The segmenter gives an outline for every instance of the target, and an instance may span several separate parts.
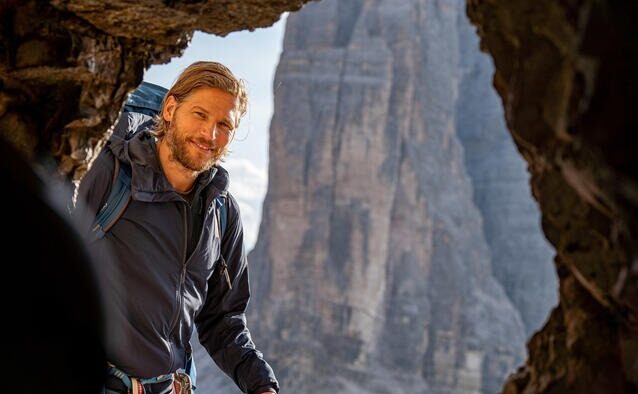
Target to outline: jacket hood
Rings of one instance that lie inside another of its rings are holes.
[[[117,159],[131,167],[131,191],[132,198],[141,201],[171,201],[183,198],[177,193],[164,174],[157,154],[155,138],[147,129],[134,134],[129,140],[116,135],[112,136],[107,146]],[[229,184],[229,173],[222,167],[216,164],[214,167],[200,174],[197,181],[201,187],[212,186],[206,188],[208,196],[227,193]]]

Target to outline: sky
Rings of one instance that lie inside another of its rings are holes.
[[[173,84],[182,70],[195,61],[204,60],[218,61],[229,67],[234,74],[245,81],[249,97],[248,112],[242,120],[230,148],[230,154],[222,165],[230,174],[230,191],[239,203],[244,229],[246,249],[250,251],[256,241],[261,215],[261,208],[267,187],[268,151],[269,124],[273,113],[273,95],[272,88],[276,67],[281,53],[286,14],[284,14],[279,22],[268,28],[257,29],[253,32],[245,31],[231,33],[224,38],[200,32],[195,33],[190,44],[181,57],[172,59],[168,64],[151,66],[144,75],[144,80],[168,88]]]

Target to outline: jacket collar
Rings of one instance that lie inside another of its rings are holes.
[[[146,129],[137,133],[129,140],[114,135],[109,141],[108,147],[121,162],[130,166],[131,170],[131,195],[134,200],[149,202],[176,201],[183,201],[181,195],[175,191],[164,174],[156,151],[155,138]],[[201,173],[197,180],[199,184],[194,187],[204,187],[207,204],[218,195],[227,193],[229,181],[228,171],[216,164],[212,169]]]

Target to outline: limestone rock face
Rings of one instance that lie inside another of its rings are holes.
[[[275,113],[271,126],[269,184],[258,242],[250,257],[253,290],[251,327],[258,344],[273,363],[284,388],[292,392],[317,393],[327,390],[342,393],[492,393],[499,391],[506,374],[522,360],[526,334],[545,320],[533,308],[542,305],[546,314],[554,301],[550,249],[542,241],[538,216],[528,192],[525,170],[500,122],[496,95],[489,89],[488,59],[480,53],[461,1],[413,1],[393,2],[355,1],[313,3],[288,18],[283,53],[275,79]],[[494,268],[511,292],[523,299],[526,289],[515,286],[516,281],[530,280],[529,297],[539,297],[538,304],[520,304],[520,313],[492,272],[492,248],[517,227],[517,217],[506,217],[519,206],[524,230],[511,241],[511,246],[537,228],[525,258],[510,260],[513,247],[508,245]],[[511,166],[504,183],[495,176],[501,163],[489,155],[497,148]],[[494,200],[491,183],[501,182],[499,194],[513,190],[515,195]],[[514,200],[500,216],[484,218],[490,214]],[[484,87],[470,86],[476,78],[471,73],[480,73]],[[520,274],[511,275],[506,265],[522,266]],[[472,140],[483,135],[490,137],[481,145]],[[485,186],[473,197],[474,183]],[[521,315],[528,317],[530,330],[525,328]],[[459,120],[466,106],[472,113]],[[486,110],[494,115],[486,121],[482,117]],[[544,267],[538,274],[530,264]],[[466,169],[477,163],[477,173]],[[476,149],[464,156],[464,149]],[[484,171],[492,178],[480,178]]]
[[[468,23],[460,23],[459,30],[461,56],[460,61],[461,79],[455,113],[457,131],[464,150],[466,168],[472,182],[474,200],[482,215],[484,233],[490,249],[494,275],[503,286],[508,296],[519,311],[525,325],[527,338],[540,328],[548,318],[550,308],[557,304],[558,286],[555,270],[552,261],[554,252],[541,232],[539,208],[532,197],[525,163],[506,129],[502,105],[491,83],[491,77],[494,69],[490,58],[479,52],[479,42],[474,28]]]
[[[275,22],[283,12],[299,9],[307,0],[253,0],[238,2],[218,1],[166,1],[156,0],[124,1],[52,0],[48,1],[5,1],[0,4],[0,18],[3,27],[0,31],[2,58],[0,65],[0,135],[10,141],[32,160],[51,154],[59,171],[71,178],[79,179],[100,147],[106,132],[118,116],[125,96],[141,82],[144,70],[152,64],[162,63],[182,53],[195,29],[222,35],[237,30],[268,26]]]
[[[532,174],[532,190],[541,207],[544,233],[558,252],[555,261],[560,282],[560,302],[543,329],[528,343],[529,358],[526,364],[505,386],[504,393],[638,393],[638,203],[637,130],[638,55],[637,36],[638,3],[632,2],[596,1],[561,2],[547,1],[491,1],[473,0],[468,2],[468,14],[477,27],[483,48],[492,55],[495,65],[494,84],[502,99],[508,127]]]

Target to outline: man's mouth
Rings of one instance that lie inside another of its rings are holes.
[[[191,143],[201,150],[209,152],[213,151],[215,148],[214,146],[212,147],[206,144],[202,144],[202,143],[192,140],[191,139]]]

